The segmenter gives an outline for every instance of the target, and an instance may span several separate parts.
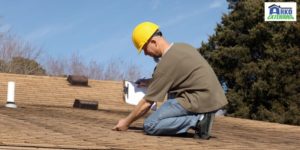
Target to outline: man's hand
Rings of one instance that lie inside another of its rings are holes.
[[[118,123],[115,127],[112,128],[112,130],[119,131],[126,131],[128,129],[129,125],[127,119],[126,121],[126,117],[125,119],[120,119]]]
[[[153,102],[146,101],[145,99],[141,99],[138,104],[134,109],[126,118],[120,119],[117,125],[116,126],[112,128],[112,130],[119,131],[126,131],[129,127],[131,123],[132,123],[144,115],[149,111],[150,107],[151,106]]]

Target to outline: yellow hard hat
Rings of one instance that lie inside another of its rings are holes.
[[[135,28],[132,33],[132,40],[139,53],[141,52],[143,47],[151,37],[159,28],[160,27],[156,24],[151,22],[143,22],[139,24],[135,27]]]

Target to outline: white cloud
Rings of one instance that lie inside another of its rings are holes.
[[[206,8],[204,8],[188,12],[182,13],[178,13],[178,15],[175,14],[175,15],[168,20],[162,23],[161,22],[161,27],[165,27],[166,28],[177,24],[187,19],[194,17],[198,15],[204,14],[206,12],[211,10],[209,9],[215,9],[223,6],[225,1],[226,0],[215,0]]]
[[[121,45],[126,45],[126,44],[130,38],[129,34],[122,34],[122,36],[118,35],[110,36],[112,37],[107,37],[104,39],[96,43],[94,43],[90,45],[84,49],[82,50],[87,51],[110,51],[110,53],[117,53],[123,49],[121,49]],[[114,51],[111,51],[112,50]]]
[[[209,6],[209,8],[213,9],[214,8],[218,8],[222,6],[223,4],[224,6],[223,2],[224,4],[224,0],[214,0]]]
[[[29,40],[30,41],[31,41],[42,38],[48,35],[53,31],[56,29],[52,27],[43,27],[41,28],[40,28],[32,32],[25,37],[25,39]]]
[[[62,32],[72,29],[74,25],[72,24],[69,24],[65,25],[59,25],[45,26],[37,29],[28,34],[25,38],[26,39],[30,41],[34,41],[42,38],[46,38],[46,37],[54,35],[59,34]]]
[[[160,24],[161,26],[162,27],[166,28],[168,27],[176,24],[179,23],[184,20],[195,16],[201,13],[203,11],[201,10],[196,10],[192,12],[189,12],[182,14],[177,15],[168,20],[167,21]]]

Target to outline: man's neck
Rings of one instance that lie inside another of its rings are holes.
[[[173,44],[174,43],[168,44],[170,43],[167,43],[163,51],[162,56],[164,56],[171,47]]]

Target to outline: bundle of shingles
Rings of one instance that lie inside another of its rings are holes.
[[[75,108],[89,109],[96,110],[98,109],[98,101],[85,100],[75,99],[73,106]]]
[[[72,85],[83,86],[88,86],[88,78],[84,76],[74,75],[70,75],[67,77],[67,81]]]

